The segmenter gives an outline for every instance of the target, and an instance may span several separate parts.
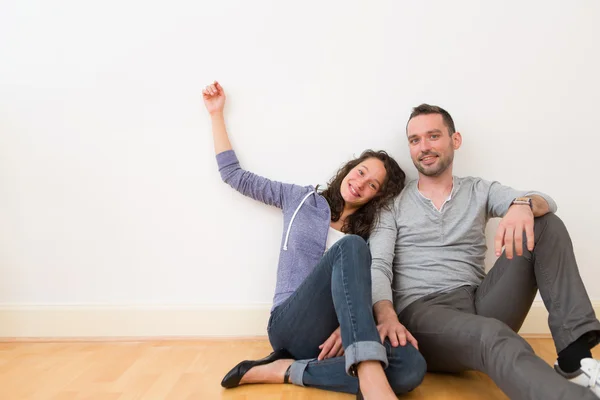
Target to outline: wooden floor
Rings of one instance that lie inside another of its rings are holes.
[[[98,399],[105,400],[155,399],[159,400],[214,399],[264,400],[273,399],[299,400],[310,399],[353,399],[354,396],[286,385],[249,385],[227,390],[220,388],[220,381],[224,374],[241,359],[258,359],[269,353],[271,349],[265,339],[231,341],[219,340],[115,342],[13,342],[0,343],[0,400]],[[483,399],[490,400],[507,398],[487,376],[473,371],[459,375],[428,374],[420,387],[402,399],[453,400]],[[548,339],[528,339],[536,353],[549,363],[553,363],[556,355],[552,341]],[[599,350],[594,352],[597,359],[600,355]]]

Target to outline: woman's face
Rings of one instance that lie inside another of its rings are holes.
[[[341,195],[345,202],[347,207],[355,208],[359,208],[373,199],[380,189],[386,177],[386,170],[383,162],[376,158],[368,158],[361,162],[348,173],[344,178],[341,184],[340,191]]]

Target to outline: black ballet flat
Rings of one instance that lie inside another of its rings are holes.
[[[253,367],[267,364],[280,359],[293,359],[292,355],[284,349],[280,349],[273,352],[265,358],[258,360],[247,360],[243,361],[238,364],[226,374],[221,383],[221,386],[225,388],[233,388],[239,386],[239,383],[244,375]]]

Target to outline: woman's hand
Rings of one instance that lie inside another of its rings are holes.
[[[203,96],[204,102],[208,112],[212,115],[222,113],[224,108],[226,96],[224,91],[220,84],[216,81],[212,84],[207,86],[203,91]]]
[[[226,97],[223,89],[219,83],[216,81],[212,84],[207,86],[202,92],[205,105],[211,116],[212,131],[214,140],[215,154],[219,154],[222,152],[232,149],[228,136],[225,124],[223,112]]]
[[[322,350],[318,356],[318,360],[323,360],[329,358],[338,357],[344,355],[344,349],[342,345],[341,334],[341,327],[338,327],[323,344],[318,347]]]

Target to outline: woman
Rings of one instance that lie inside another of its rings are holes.
[[[226,95],[219,83],[215,82],[204,89],[203,96],[206,107],[211,117],[216,157],[222,179],[244,195],[283,209],[284,225],[273,306],[267,330],[274,352],[262,360],[241,362],[226,375],[221,384],[227,388],[249,383],[287,383],[358,394],[373,399],[397,398],[394,393],[404,393],[413,389],[421,383],[426,370],[425,361],[416,348],[416,341],[408,335],[413,345],[393,347],[386,341],[383,345],[373,317],[371,299],[370,253],[365,241],[373,228],[377,211],[404,188],[405,175],[396,162],[384,152],[367,150],[358,158],[347,162],[329,183],[328,188],[320,192],[314,187],[280,183],[260,177],[242,169],[228,139],[223,113]]]

